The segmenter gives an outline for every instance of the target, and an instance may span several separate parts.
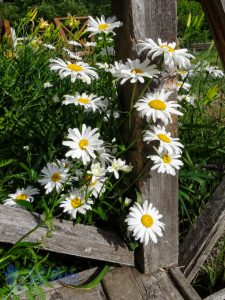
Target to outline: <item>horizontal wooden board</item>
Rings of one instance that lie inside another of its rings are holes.
[[[74,225],[71,221],[60,220],[55,218],[53,222],[54,229],[52,233],[52,237],[47,237],[47,227],[40,227],[27,237],[26,241],[34,242],[42,240],[42,248],[46,250],[64,254],[72,255],[87,258],[133,266],[134,264],[134,256],[132,251],[129,251],[123,240],[114,232],[104,230],[96,227],[79,224]],[[15,243],[22,237],[39,223],[41,219],[40,215],[16,208],[0,205],[0,242],[9,243]]]

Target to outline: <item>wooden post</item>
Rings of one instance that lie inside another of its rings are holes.
[[[124,61],[128,58],[134,59],[138,57],[136,48],[136,44],[139,39],[151,38],[157,42],[158,38],[170,42],[176,40],[176,0],[112,0],[113,11],[119,20],[123,22],[123,27],[120,28],[116,37],[116,46],[117,60],[121,59]],[[163,221],[166,226],[163,238],[160,239],[156,245],[150,242],[149,246],[142,246],[136,254],[137,263],[142,271],[146,273],[152,273],[156,272],[161,268],[167,268],[177,264],[178,260],[178,204],[177,193],[178,189],[177,178],[170,175],[160,174],[155,171],[148,171],[147,175],[139,181],[138,185],[142,195],[143,199],[153,203],[153,204],[163,215]],[[146,151],[152,150],[148,148],[139,141],[131,151],[129,155],[132,163],[135,169],[135,175],[138,175],[145,164]],[[130,98],[132,87],[129,85],[123,85],[120,91],[120,96],[124,110],[128,110],[130,106]],[[136,136],[140,136],[143,125],[143,121],[134,113],[134,131]],[[160,86],[168,90],[174,90],[175,86],[175,78],[170,78]],[[173,124],[173,133],[176,132],[176,125]]]
[[[205,15],[208,20],[209,25],[211,29],[218,52],[222,63],[225,70],[225,0],[201,0],[201,2]]]

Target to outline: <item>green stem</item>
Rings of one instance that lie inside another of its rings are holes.
[[[136,92],[137,82],[135,82],[132,93],[130,105],[129,116],[129,133],[131,130],[131,124],[133,109],[135,94]]]

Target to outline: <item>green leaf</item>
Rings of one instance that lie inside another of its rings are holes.
[[[78,289],[82,289],[89,290],[93,288],[98,285],[101,281],[102,280],[103,280],[105,276],[109,271],[111,266],[105,265],[101,272],[96,276],[93,280],[86,284],[76,285],[66,284],[62,281],[59,281],[60,284],[73,288]]]
[[[8,165],[13,163],[15,160],[13,159],[10,159],[6,160],[0,161],[0,168],[1,168]]]
[[[190,27],[191,23],[192,16],[191,13],[189,13],[186,26],[188,29]]]

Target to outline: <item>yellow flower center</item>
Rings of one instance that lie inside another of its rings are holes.
[[[165,110],[166,108],[166,103],[159,99],[157,99],[149,101],[148,105],[152,108],[156,110]]]
[[[79,98],[78,97],[78,102],[84,103],[85,104],[90,103],[90,100],[86,98],[81,98],[83,97]]]
[[[79,143],[79,145],[80,149],[85,150],[88,145],[89,144],[87,139],[81,139]]]
[[[101,24],[99,24],[98,29],[102,31],[107,30],[109,28],[109,24],[105,23]]]
[[[171,139],[167,136],[164,134],[158,134],[157,137],[164,142],[169,143],[171,142]]]
[[[56,182],[60,181],[61,177],[60,173],[53,173],[51,177],[52,181]]]
[[[142,216],[141,219],[141,223],[147,228],[152,227],[153,223],[154,225],[154,221],[153,218],[148,214],[146,214]]]
[[[19,194],[16,198],[16,200],[27,200],[28,198],[29,197],[25,194]]]
[[[96,179],[94,182],[91,181],[92,177],[93,176],[87,175],[84,177],[85,181],[87,181],[89,186],[91,187],[95,185],[96,185],[97,181]]]
[[[75,72],[83,71],[83,67],[79,65],[73,64],[69,64],[68,63],[67,68]]]
[[[172,159],[171,158],[168,154],[164,154],[162,157],[163,162],[167,164],[170,164]]]
[[[142,70],[138,68],[134,68],[131,72],[132,73],[137,74],[141,74],[144,72]]]
[[[187,71],[183,70],[178,70],[179,74],[184,75],[188,73]]]
[[[81,199],[79,198],[74,198],[72,199],[71,200],[71,205],[73,208],[77,208],[81,206],[83,204]]]
[[[161,45],[160,48],[167,49],[169,53],[170,52],[174,52],[175,50],[175,49],[167,45]]]
[[[183,83],[177,82],[179,83],[176,83],[177,88],[178,87],[181,87]]]

